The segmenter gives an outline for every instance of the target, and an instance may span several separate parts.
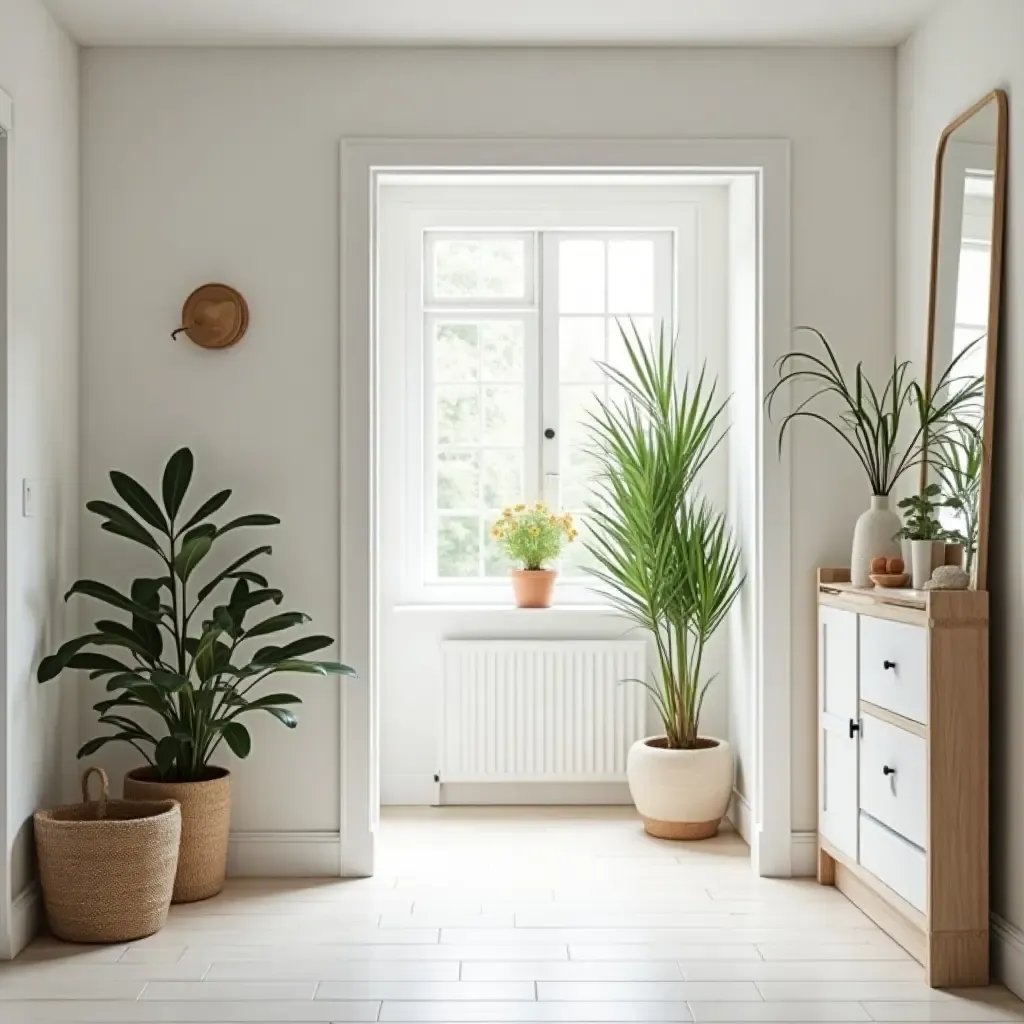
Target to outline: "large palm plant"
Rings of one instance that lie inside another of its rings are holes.
[[[102,529],[145,547],[157,566],[156,575],[135,579],[127,594],[96,580],[78,580],[67,593],[95,599],[126,617],[122,620],[100,619],[88,633],[69,641],[42,661],[36,675],[40,683],[55,678],[66,669],[89,671],[91,678],[105,678],[109,696],[94,705],[101,724],[112,730],[85,743],[77,756],[89,756],[109,742],[125,743],[137,749],[163,780],[181,782],[199,781],[222,741],[240,758],[249,756],[251,734],[238,718],[254,712],[266,712],[291,729],[298,723],[288,707],[301,701],[291,693],[252,694],[255,687],[276,674],[353,675],[353,669],[334,661],[310,660],[307,655],[334,645],[332,637],[317,635],[267,645],[265,638],[310,622],[308,615],[295,611],[277,612],[252,623],[248,618],[258,607],[281,604],[283,594],[251,567],[254,560],[271,552],[270,545],[259,545],[197,584],[208,555],[223,536],[238,529],[277,525],[278,518],[264,514],[243,515],[217,526],[211,520],[231,496],[231,490],[220,490],[188,515],[181,510],[193,473],[193,454],[185,447],[170,457],[162,477],[162,506],[134,478],[115,470],[109,477],[124,506],[103,500],[89,501],[86,508],[103,519]]]
[[[714,677],[705,675],[704,657],[707,644],[728,613],[744,581],[739,569],[740,553],[726,518],[699,493],[697,477],[725,435],[721,420],[725,405],[716,398],[716,386],[701,372],[696,382],[680,381],[674,347],[662,329],[656,341],[644,342],[631,322],[629,329],[619,326],[633,372],[603,366],[618,397],[601,402],[590,418],[591,450],[598,463],[597,496],[589,511],[593,535],[587,546],[598,565],[588,570],[602,582],[614,606],[653,635],[660,662],[654,680],[639,680],[650,691],[664,725],[667,745],[675,750],[699,747],[699,722],[705,694]]]

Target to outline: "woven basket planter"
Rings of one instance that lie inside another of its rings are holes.
[[[225,882],[231,807],[231,776],[225,768],[207,768],[206,778],[195,782],[166,782],[159,779],[153,768],[138,768],[127,773],[124,780],[124,798],[129,801],[171,799],[181,805],[181,844],[172,903],[188,903],[212,897],[222,890]]]
[[[173,800],[139,801],[108,800],[108,778],[101,768],[89,768],[82,777],[83,803],[35,812],[34,827],[45,908],[50,930],[61,940],[86,943],[111,943],[138,939],[158,931],[166,922],[176,873],[182,819],[179,806]],[[91,775],[98,774],[103,787],[98,800],[89,800],[88,786]]]

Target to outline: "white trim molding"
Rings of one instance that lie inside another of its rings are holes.
[[[11,960],[18,956],[22,950],[26,948],[39,931],[42,916],[41,893],[38,883],[33,880],[12,899],[9,926],[5,933],[0,936],[0,960]]]
[[[341,496],[341,647],[361,678],[342,684],[341,867],[343,874],[371,874],[379,808],[377,565],[378,561],[376,453],[378,432],[377,307],[374,284],[377,255],[377,194],[382,177],[389,174],[539,172],[550,174],[679,174],[753,182],[757,198],[759,314],[751,344],[755,350],[758,394],[762,394],[777,359],[790,350],[790,145],[788,140],[574,139],[345,139],[341,144]],[[750,764],[752,862],[758,875],[789,877],[794,865],[791,831],[791,617],[790,460],[777,452],[761,403],[756,412],[757,542],[749,576],[756,593],[753,757]]]
[[[818,834],[814,831],[793,831],[791,835],[791,876],[796,877],[815,877],[817,873],[817,860]]]
[[[752,822],[753,818],[751,806],[745,797],[734,786],[730,805],[727,815],[737,832],[749,847],[751,844]]]
[[[341,834],[334,832],[282,832],[239,832],[230,834],[228,854],[228,874],[232,877],[337,877],[341,872]]]
[[[1024,999],[1024,932],[993,912],[990,917],[991,971],[993,979],[1002,983],[1019,997]]]

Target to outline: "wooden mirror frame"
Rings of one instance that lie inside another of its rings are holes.
[[[991,477],[991,460],[994,423],[996,373],[1000,319],[1001,288],[1005,222],[1008,128],[1008,99],[1005,90],[997,89],[988,93],[948,125],[940,137],[935,161],[925,383],[926,394],[931,392],[938,302],[937,281],[939,268],[944,157],[952,134],[989,104],[995,102],[997,117],[990,280],[985,372],[984,415],[982,438],[982,464],[978,519],[977,568],[973,587],[980,591],[986,589]],[[924,462],[921,469],[921,490],[926,486],[929,466]]]

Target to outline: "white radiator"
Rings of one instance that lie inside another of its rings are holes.
[[[645,735],[646,690],[638,683],[625,680],[646,678],[646,641],[549,641],[455,640],[442,643],[443,679],[440,764],[440,782],[619,782],[625,780],[626,758],[631,743]]]

